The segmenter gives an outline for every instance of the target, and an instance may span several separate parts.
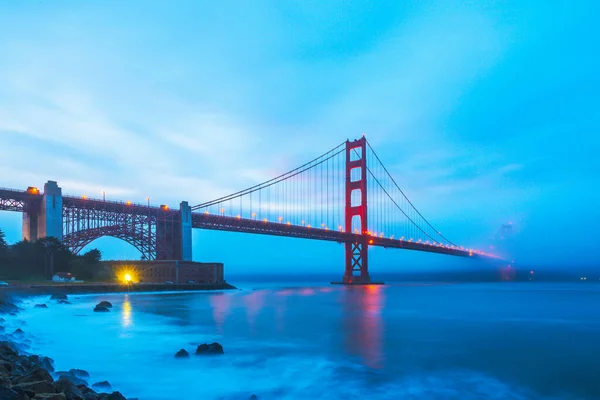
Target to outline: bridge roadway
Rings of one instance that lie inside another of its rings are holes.
[[[192,212],[192,228],[279,236],[338,242],[338,243],[357,242],[365,239],[364,235],[333,230],[260,220]],[[74,196],[62,195],[63,208],[71,207],[113,213],[125,213],[135,215],[154,215],[161,214],[173,218],[179,214],[179,210],[171,210],[164,206],[158,207],[127,202],[100,200]],[[372,236],[367,236],[369,246],[375,246],[419,251],[464,257],[471,257],[475,258],[492,256],[473,250],[448,247],[426,243]],[[34,192],[0,188],[0,210],[23,212],[32,204],[38,205],[41,201],[42,196],[38,191]]]
[[[277,222],[271,222],[262,220],[231,217],[202,213],[192,213],[192,228],[228,231],[309,239],[340,242],[340,243],[361,241],[365,239],[365,235],[318,228],[301,226]],[[453,248],[404,240],[371,236],[367,236],[369,246],[375,246],[420,251],[465,257],[482,257],[481,253],[467,249]]]

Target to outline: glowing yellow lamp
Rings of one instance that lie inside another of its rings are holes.
[[[131,282],[132,279],[130,274],[125,274],[124,278],[126,282]]]

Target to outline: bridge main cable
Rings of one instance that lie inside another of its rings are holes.
[[[268,187],[295,176],[312,168],[319,165],[328,160],[336,156],[345,150],[344,146],[346,142],[343,142],[327,152],[296,168],[269,180],[226,196],[193,206],[192,209],[194,211],[208,207],[243,196]]]

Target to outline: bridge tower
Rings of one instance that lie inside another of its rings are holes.
[[[362,237],[358,240],[345,242],[345,271],[342,283],[349,284],[362,284],[371,282],[368,269],[367,202],[367,186],[366,139],[363,135],[361,139],[346,142],[345,214],[345,231],[349,233],[355,233],[357,229]]]

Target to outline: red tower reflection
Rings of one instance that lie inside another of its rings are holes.
[[[212,311],[213,317],[218,334],[223,334],[223,326],[226,318],[230,310],[230,304],[231,296],[227,294],[223,293],[219,293],[211,296],[210,299],[210,303],[212,307]]]
[[[343,320],[344,327],[346,348],[348,353],[361,357],[367,366],[373,368],[382,368],[384,363],[383,350],[383,320],[381,315],[384,299],[384,286],[378,285],[367,285],[365,286],[349,286],[343,288],[344,313]]]

